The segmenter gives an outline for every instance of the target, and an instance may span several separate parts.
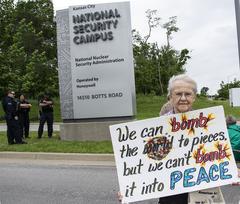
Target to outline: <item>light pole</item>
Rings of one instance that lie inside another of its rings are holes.
[[[239,0],[234,0],[235,6],[236,23],[237,29],[238,46],[238,50],[239,64],[240,62],[240,53],[239,55],[240,49],[240,7]]]

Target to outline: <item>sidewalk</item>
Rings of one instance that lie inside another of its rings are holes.
[[[112,154],[91,154],[69,153],[54,153],[32,152],[0,152],[0,163],[21,164],[36,164],[43,165],[41,164],[48,165],[81,165],[106,166],[115,166],[114,155]]]
[[[38,131],[39,123],[30,123],[30,131]],[[56,131],[60,131],[60,124],[62,123],[58,122],[55,122],[53,125],[53,130]],[[0,123],[0,132],[8,130],[7,129],[6,123]],[[47,130],[47,125],[45,122],[44,129],[46,132]]]

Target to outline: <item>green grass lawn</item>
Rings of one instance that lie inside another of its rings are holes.
[[[166,101],[166,96],[142,95],[137,95],[137,116],[136,114],[137,119],[144,119],[159,116],[159,112],[161,107],[167,100]],[[206,108],[207,107],[222,105],[224,106],[225,113],[226,115],[231,114],[240,119],[240,107],[230,107],[228,101],[225,101],[209,100],[205,98],[198,98],[194,104],[194,109]],[[33,122],[38,122],[38,112],[39,114],[38,104],[37,100],[29,100],[29,102],[33,105],[30,112],[30,120]],[[60,102],[59,98],[54,98],[54,121],[57,122],[61,122]],[[4,112],[3,114],[2,106],[0,106],[0,122],[6,122],[3,120]]]
[[[113,153],[111,141],[104,141],[94,142],[86,141],[82,142],[78,141],[61,141],[59,138],[59,132],[54,132],[53,139],[48,139],[46,135],[41,139],[37,139],[37,132],[31,132],[30,134],[31,138],[27,140],[28,144],[22,145],[7,145],[6,132],[0,132],[0,151],[9,151],[32,152],[54,152],[77,153]],[[146,96],[142,95],[137,95],[137,113],[136,117],[138,120],[155,117],[159,116],[160,107],[166,102],[166,96],[156,96],[150,95]],[[221,101],[209,100],[205,98],[198,98],[194,105],[194,109],[199,109],[214,106],[223,105],[225,113],[225,115],[233,115],[239,119],[240,117],[240,107],[230,107],[228,101]],[[30,101],[33,105],[30,114],[31,121],[38,121],[38,112],[37,101]],[[61,121],[60,112],[60,108],[59,99],[54,99],[55,104],[54,111],[55,122]],[[0,107],[0,115],[3,115],[2,109]]]
[[[137,98],[137,119],[143,119],[160,116],[159,115],[160,109],[161,108],[163,104],[167,102],[166,98],[168,97],[164,96],[150,96],[138,95]],[[233,107],[229,106],[229,101],[215,100],[209,100],[205,98],[198,97],[195,102],[193,106],[193,109],[200,109],[209,107],[222,105],[224,107],[225,115],[232,115],[236,117],[238,119],[240,119],[240,107]]]
[[[49,152],[70,153],[113,153],[112,145],[111,141],[103,141],[99,142],[91,141],[86,141],[82,142],[78,141],[61,141],[59,137],[59,132],[54,132],[53,136],[50,140],[45,134],[42,139],[37,139],[37,132],[31,132],[30,134],[30,138],[26,140],[28,144],[23,144],[9,145],[7,144],[7,140],[6,133],[4,132],[0,132],[0,151],[8,151],[29,152]]]
[[[39,118],[39,114],[38,101],[36,100],[28,100],[32,105],[29,116],[30,117],[30,121],[34,122],[38,122]],[[60,108],[60,102],[59,98],[55,98],[53,99],[54,103],[54,121],[56,122],[60,122],[62,121],[61,117]],[[0,107],[0,122],[5,122],[3,118],[4,114],[1,104]]]

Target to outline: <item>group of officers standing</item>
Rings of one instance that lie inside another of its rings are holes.
[[[29,138],[29,126],[30,128],[29,112],[32,106],[25,98],[24,94],[21,94],[17,100],[15,97],[15,91],[9,90],[5,96],[2,101],[2,106],[5,113],[5,118],[7,126],[7,137],[9,145],[16,144],[26,144],[25,138]],[[39,101],[39,119],[38,138],[40,139],[42,136],[45,122],[47,121],[48,131],[48,137],[51,138],[53,131],[53,102],[46,93]]]

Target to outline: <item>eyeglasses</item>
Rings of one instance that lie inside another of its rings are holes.
[[[194,93],[192,92],[178,92],[174,93],[175,97],[179,98],[179,99],[183,97],[184,96],[186,98],[193,98],[194,97]]]

